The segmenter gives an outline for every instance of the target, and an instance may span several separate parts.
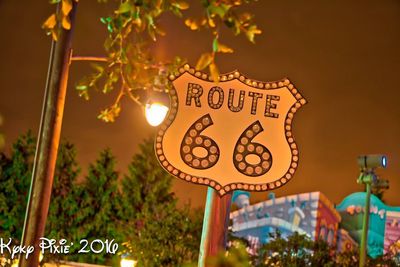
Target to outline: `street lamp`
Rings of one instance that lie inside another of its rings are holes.
[[[145,106],[145,116],[149,124],[154,127],[160,125],[164,120],[169,110],[169,97],[167,93],[153,91],[150,96],[149,94],[148,100]]]
[[[152,103],[147,103],[145,107],[145,115],[147,120],[150,125],[155,127],[161,124],[165,118],[168,112],[169,108],[166,106],[160,103],[156,102]]]
[[[363,218],[362,234],[361,238],[360,255],[360,259],[359,266],[364,267],[366,263],[366,258],[368,235],[369,222],[370,204],[371,186],[382,184],[379,178],[375,173],[375,169],[380,167],[385,168],[387,167],[387,157],[383,155],[364,155],[358,157],[358,163],[360,167],[360,175],[356,183],[365,184],[366,192],[365,208]]]

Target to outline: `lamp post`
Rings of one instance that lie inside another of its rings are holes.
[[[37,145],[33,167],[31,184],[29,192],[29,196],[22,236],[22,246],[34,245],[35,249],[31,256],[27,258],[21,257],[18,265],[22,267],[34,267],[39,265],[39,238],[44,235],[45,227],[50,201],[54,173],[61,130],[66,93],[70,61],[72,50],[72,34],[74,26],[74,20],[77,4],[74,0],[69,17],[71,24],[71,30],[60,29],[59,41],[52,41],[45,93]],[[60,12],[60,3],[58,9]]]
[[[362,231],[360,251],[360,257],[359,266],[362,267],[366,266],[367,249],[368,235],[369,223],[370,205],[371,187],[376,184],[379,184],[378,177],[375,173],[375,169],[381,167],[386,168],[387,164],[387,160],[386,156],[382,155],[366,155],[358,157],[358,163],[360,167],[360,175],[357,181],[357,183],[365,185],[366,197],[364,210]]]
[[[21,257],[18,263],[19,267],[34,267],[39,265],[39,240],[44,234],[46,222],[50,201],[57,155],[60,137],[65,101],[70,63],[74,60],[106,61],[108,59],[95,57],[77,57],[72,56],[72,35],[75,23],[75,15],[77,7],[77,1],[72,1],[72,7],[69,17],[71,25],[70,30],[66,30],[60,27],[58,41],[53,40],[51,48],[49,67],[47,77],[44,100],[34,162],[32,177],[22,236],[22,246],[34,245],[35,249],[31,256],[27,258]],[[159,118],[159,112],[152,112],[151,118],[158,117],[158,122],[161,123],[167,112],[164,107],[164,113],[163,118]],[[57,8],[59,13],[61,9],[61,2]],[[0,146],[1,144],[1,135],[0,137]]]

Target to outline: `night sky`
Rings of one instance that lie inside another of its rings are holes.
[[[356,160],[357,156],[366,153],[385,153],[389,159],[388,169],[379,171],[383,178],[390,179],[390,189],[384,194],[388,204],[400,206],[400,141],[400,87],[398,81],[400,74],[400,0],[338,1],[272,1],[262,0],[248,6],[247,10],[256,14],[256,21],[263,34],[256,37],[256,45],[251,44],[242,36],[236,38],[228,31],[222,31],[221,42],[232,47],[236,53],[218,57],[217,62],[222,73],[237,69],[250,78],[265,81],[274,81],[288,76],[309,102],[295,114],[293,131],[300,150],[300,163],[294,178],[285,186],[275,191],[276,196],[321,190],[332,202],[339,203],[347,194],[364,189],[356,183],[359,172]],[[1,47],[0,52],[0,112],[4,117],[4,124],[0,130],[5,133],[7,140],[6,152],[17,136],[31,128],[36,135],[38,130],[49,56],[50,38],[46,36],[40,26],[56,7],[44,1],[23,0],[0,0]],[[111,147],[118,160],[118,169],[123,172],[143,139],[155,133],[154,129],[148,126],[139,107],[131,101],[124,101],[121,117],[114,124],[107,124],[96,119],[98,112],[114,100],[98,93],[93,95],[91,101],[87,102],[78,97],[73,87],[79,79],[90,72],[89,64],[84,62],[73,62],[71,69],[62,132],[62,136],[77,145],[79,162],[85,167],[94,160],[101,149]],[[180,20],[172,16],[165,16],[161,21],[168,34],[154,46],[154,55],[161,59],[169,59],[176,55],[186,58],[191,65],[195,65],[199,54],[211,50],[211,34],[207,32],[194,32],[187,29]],[[102,46],[107,31],[98,19],[112,11],[109,7],[94,0],[80,0],[78,10],[73,45],[75,55],[104,55]],[[206,187],[186,183],[175,178],[174,190],[179,198],[184,201],[190,199],[196,207],[204,204]],[[254,194],[253,202],[267,197],[267,192]]]

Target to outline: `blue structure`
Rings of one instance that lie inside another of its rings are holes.
[[[312,240],[321,239],[325,240],[332,245],[338,244],[342,250],[354,247],[355,243],[345,230],[339,230],[340,215],[336,210],[333,204],[320,192],[316,192],[306,193],[276,198],[274,194],[270,193],[270,199],[253,205],[249,205],[249,192],[235,192],[233,199],[239,208],[239,210],[232,212],[230,216],[232,223],[232,229],[233,234],[239,237],[247,238],[253,246],[254,252],[260,244],[269,242],[270,234],[279,229],[283,237],[290,236],[295,232],[309,236]]]
[[[387,251],[392,243],[398,240],[397,231],[398,225],[387,224],[387,221],[392,217],[400,217],[400,207],[393,207],[385,205],[380,199],[373,195],[371,195],[371,203],[369,225],[367,250],[369,255],[374,258],[383,254]],[[346,229],[352,238],[359,243],[361,239],[362,225],[363,215],[365,211],[365,202],[366,192],[357,192],[346,197],[336,208],[339,212],[342,219],[340,227]],[[385,239],[387,240],[386,245],[385,244]]]
[[[348,196],[336,207],[320,192],[305,193],[277,198],[271,192],[268,200],[251,205],[249,199],[250,193],[236,190],[233,199],[239,209],[230,214],[232,225],[231,229],[234,235],[246,238],[253,243],[255,252],[258,245],[269,242],[269,233],[274,232],[278,229],[284,237],[291,235],[295,232],[306,235],[313,239],[323,239],[332,245],[336,245],[339,251],[354,249],[360,244],[366,193],[362,192],[354,193]],[[368,256],[375,257],[388,253],[394,256],[400,255],[400,207],[387,206],[375,196],[371,194],[370,218],[367,248]]]

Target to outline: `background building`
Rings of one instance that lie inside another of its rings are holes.
[[[232,221],[231,229],[234,235],[248,239],[254,248],[269,241],[269,234],[279,230],[284,238],[296,232],[306,235],[315,240],[322,239],[335,246],[340,251],[354,249],[360,241],[365,200],[365,193],[361,192],[349,195],[336,207],[329,199],[320,192],[312,192],[276,198],[271,192],[268,200],[251,205],[249,199],[250,193],[237,190],[234,195],[233,200],[239,209],[229,214]],[[387,252],[400,250],[400,207],[389,207],[376,197],[372,195],[371,200],[370,219],[368,241],[368,254],[374,258]]]
[[[371,195],[371,200],[369,224],[368,241],[367,247],[368,253],[371,257],[376,257],[388,252],[390,246],[393,246],[400,238],[400,231],[398,223],[400,218],[400,207],[393,207],[385,205],[380,199],[373,195]],[[340,214],[342,220],[341,223],[341,228],[346,229],[354,240],[358,243],[361,241],[362,222],[365,209],[365,192],[357,192],[346,197],[336,208]]]

